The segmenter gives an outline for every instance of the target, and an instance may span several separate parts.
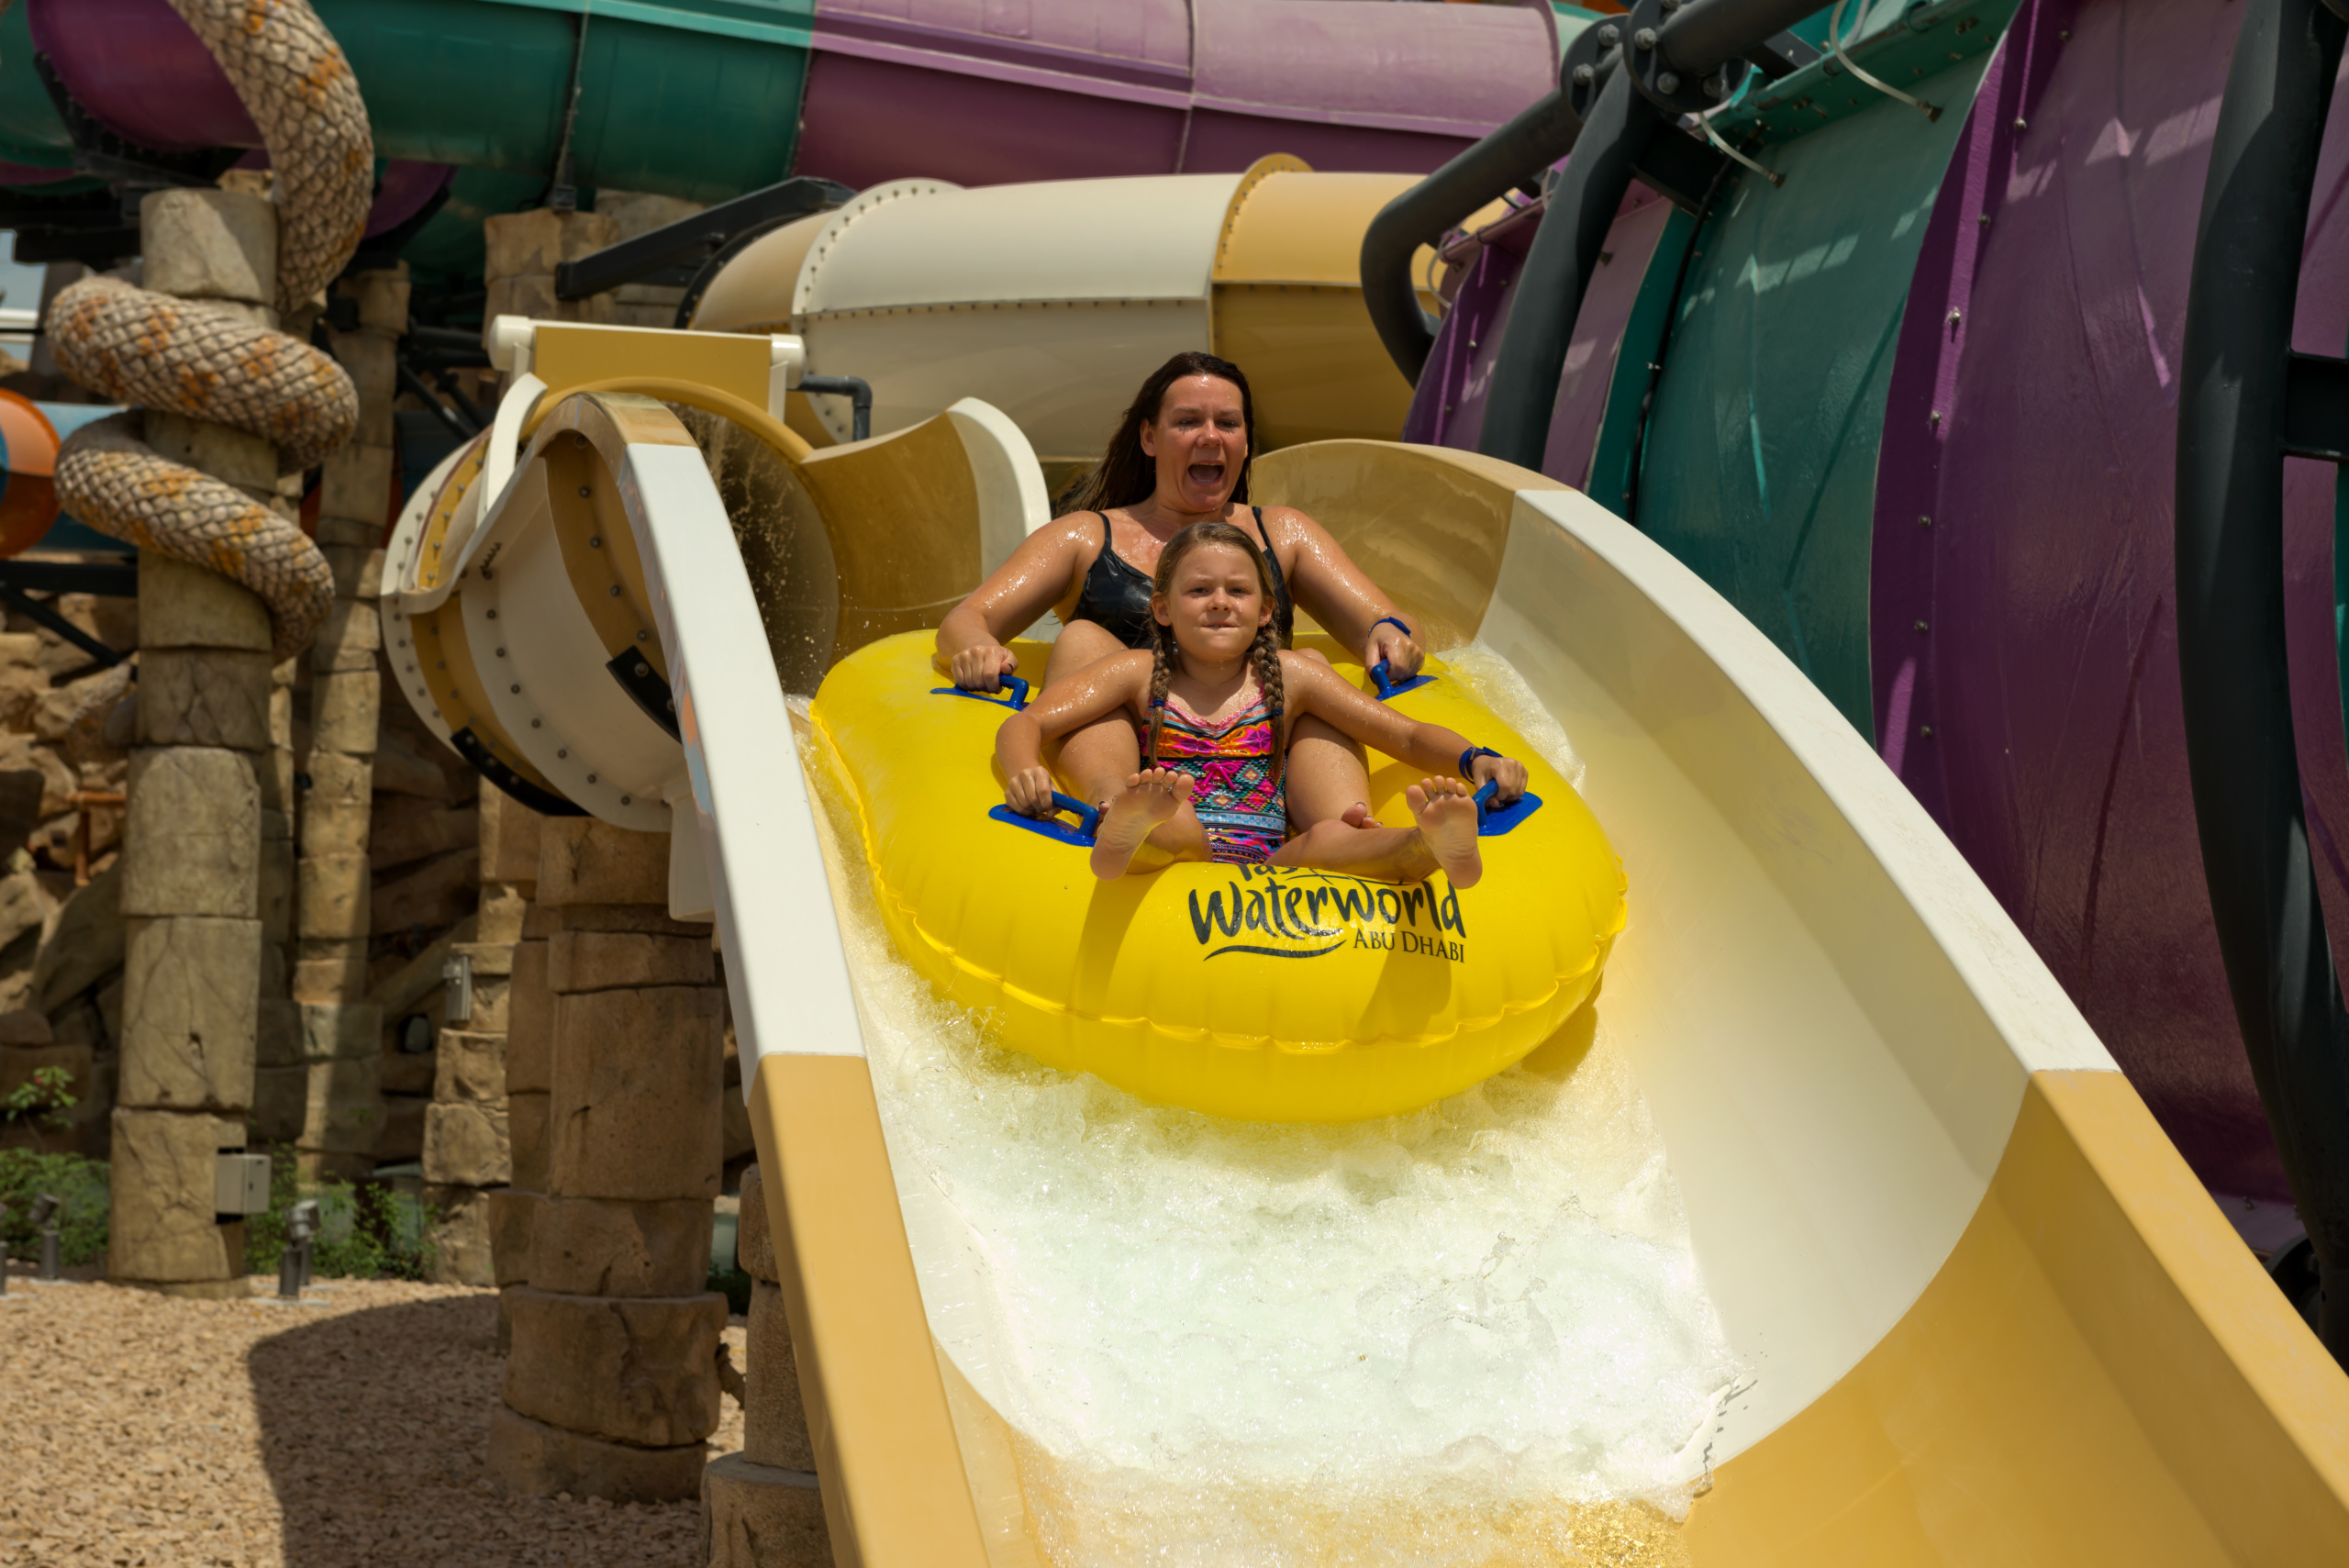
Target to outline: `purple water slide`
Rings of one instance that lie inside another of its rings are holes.
[[[1473,450],[1476,444],[1511,286],[1542,218],[1538,202],[1447,248],[1446,256],[1466,271],[1418,385],[1402,439]],[[1624,330],[1672,207],[1651,189],[1634,182],[1614,221],[1568,345],[1542,462],[1543,472],[1579,487],[1586,484]]]
[[[166,0],[28,0],[28,23],[36,49],[48,56],[82,106],[117,134],[143,147],[163,151],[263,147],[262,135],[208,50]],[[450,166],[394,160],[387,165],[364,229],[369,237],[388,231],[416,215],[454,175]],[[9,179],[10,165],[0,165],[0,184],[28,183]],[[265,154],[246,163],[266,167]],[[68,177],[50,170],[49,179]]]
[[[1435,8],[1364,0],[820,0],[804,110],[797,169],[861,186],[921,174],[969,183],[1127,174],[1240,171],[1268,152],[1292,152],[1321,170],[1428,172],[1550,89],[1555,79],[1554,20],[1545,6]]]
[[[1877,636],[1872,671],[1883,752],[2025,930],[2205,1182],[2221,1191],[2271,1200],[2287,1195],[2232,1012],[2207,901],[2184,751],[2174,598],[2172,511],[2179,353],[2187,283],[2212,129],[2242,8],[2195,0],[2046,0],[2019,16],[1976,106],[1934,212],[1903,325],[1881,452],[1872,569],[1873,626],[1932,625],[1931,639]],[[2322,889],[2337,952],[2349,930],[2349,796],[2332,628],[2331,470],[2296,462],[2288,477],[2285,527],[2293,708]],[[2338,116],[2327,135],[2296,333],[2303,350],[2337,355],[2349,330],[2349,133]]]

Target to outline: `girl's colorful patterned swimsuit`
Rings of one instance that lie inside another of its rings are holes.
[[[1213,860],[1227,863],[1265,863],[1286,842],[1287,822],[1283,788],[1273,777],[1274,728],[1261,692],[1247,706],[1217,726],[1208,726],[1169,696],[1158,750],[1157,764],[1189,776],[1194,781],[1193,806],[1205,829]]]

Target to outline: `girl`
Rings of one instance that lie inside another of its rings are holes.
[[[1212,519],[1186,527],[1162,550],[1151,596],[1152,651],[1113,654],[1057,684],[1000,728],[996,747],[1011,808],[1034,817],[1051,814],[1053,776],[1041,762],[1041,743],[1128,709],[1147,732],[1141,767],[1105,803],[1090,862],[1097,877],[1119,877],[1147,849],[1146,870],[1187,859],[1308,867],[1395,882],[1419,882],[1441,868],[1456,887],[1471,886],[1482,874],[1472,790],[1497,779],[1503,802],[1524,793],[1524,765],[1474,745],[1446,728],[1418,723],[1364,695],[1321,661],[1280,649],[1271,575],[1253,539],[1232,524]],[[1405,794],[1417,825],[1397,829],[1368,820],[1323,819],[1290,840],[1282,766],[1293,726],[1312,715],[1355,740],[1422,769],[1439,770]]]

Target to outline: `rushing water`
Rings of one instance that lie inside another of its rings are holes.
[[[850,831],[844,936],[865,1012],[868,1048],[900,1191],[930,1218],[914,1228],[923,1270],[932,1319],[955,1361],[1017,1432],[1022,1489],[1040,1543],[1061,1564],[1573,1562],[1595,1510],[1631,1500],[1680,1514],[1709,1414],[1736,1370],[1692,1257],[1680,1197],[1629,1065],[1606,1033],[1603,1000],[1518,1068],[1414,1115],[1344,1126],[1247,1125],[1141,1102],[1090,1076],[1057,1073],[992,1043],[981,1021],[947,1006],[896,957],[873,905]],[[1581,773],[1564,735],[1500,661],[1469,649],[1453,669],[1571,779]]]

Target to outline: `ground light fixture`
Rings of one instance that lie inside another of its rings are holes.
[[[319,1226],[319,1207],[316,1200],[306,1198],[293,1205],[287,1215],[286,1242],[281,1252],[278,1296],[284,1300],[298,1300],[304,1287],[309,1283],[313,1241]]]
[[[29,1213],[30,1221],[39,1233],[39,1260],[35,1278],[39,1282],[53,1283],[61,1279],[61,1245],[60,1223],[57,1217],[61,1205],[57,1195],[44,1193],[36,1196]]]

